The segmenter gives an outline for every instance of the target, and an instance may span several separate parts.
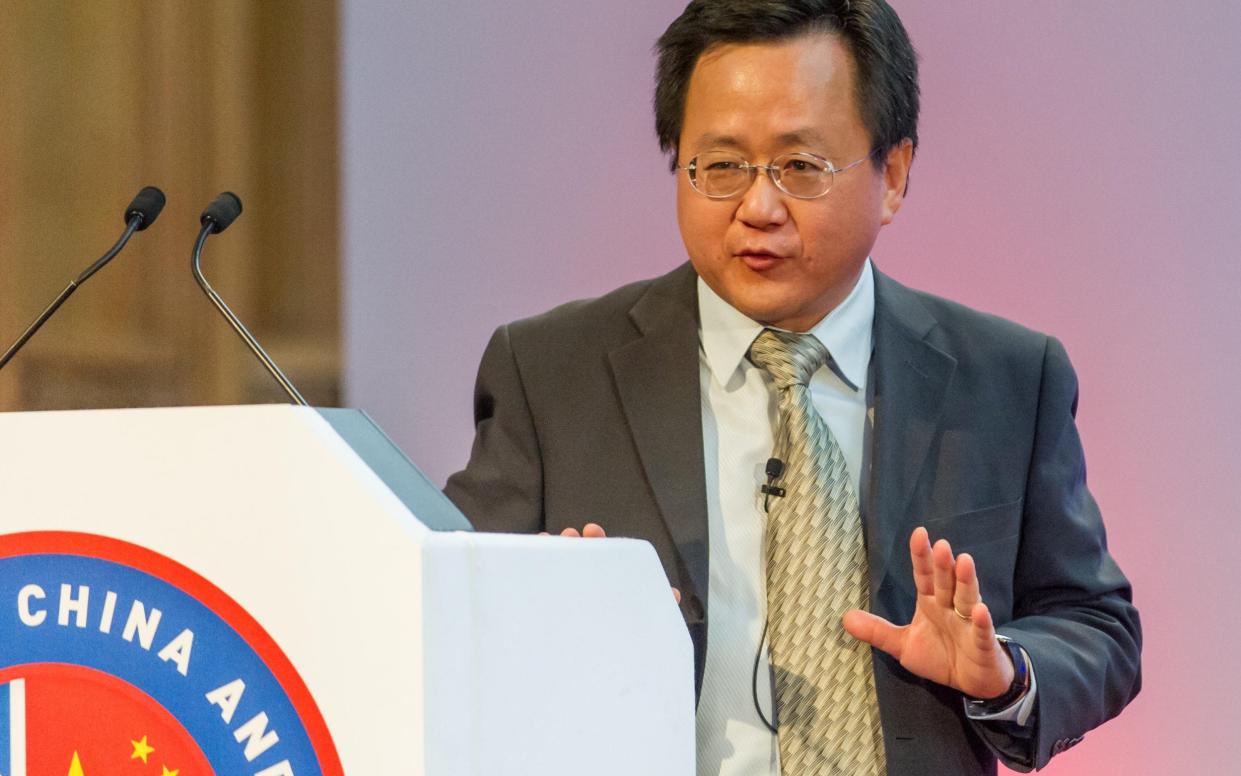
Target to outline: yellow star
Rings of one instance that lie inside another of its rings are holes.
[[[82,767],[80,761],[77,751],[74,751],[71,762],[68,774],[67,776],[84,776],[84,772]]]
[[[178,776],[179,772],[179,769],[173,770],[169,770],[165,764],[162,768],[162,772],[161,776]]]
[[[144,735],[139,741],[130,740],[133,747],[133,752],[131,755],[131,760],[140,758],[144,764],[147,764],[149,755],[155,751],[153,747],[149,746],[147,740],[147,736]]]

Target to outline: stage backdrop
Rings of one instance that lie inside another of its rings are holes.
[[[1146,629],[1144,691],[1125,714],[1052,763],[1049,774],[1232,773],[1241,679],[1229,659],[1239,635],[1233,559],[1241,549],[1238,489],[1241,358],[1237,289],[1241,284],[1241,165],[1238,154],[1241,4],[1218,0],[1179,4],[1140,0],[1123,4],[1061,0],[1033,3],[896,2],[923,59],[923,140],[905,207],[874,250],[877,264],[899,279],[1054,334],[1065,342],[1081,376],[1080,422],[1090,461],[1090,483],[1107,517],[1111,546],[1133,580]],[[503,322],[670,269],[684,259],[673,216],[673,182],[654,142],[651,113],[652,43],[683,5],[679,0],[633,0],[625,3],[530,0],[465,4],[345,2],[343,12],[343,196],[346,392],[348,403],[367,409],[438,482],[465,462],[472,431],[470,397],[476,363],[491,331]]]

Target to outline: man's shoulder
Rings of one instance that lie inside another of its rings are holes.
[[[600,296],[569,301],[543,313],[511,322],[507,326],[510,336],[525,341],[531,340],[554,343],[587,339],[595,342],[631,338],[639,332],[635,311],[644,306],[692,309],[696,303],[693,294],[696,275],[691,266],[686,263],[661,276],[632,282]]]
[[[1013,321],[928,292],[908,288],[887,277],[876,277],[876,354],[882,346],[888,348],[887,362],[894,374],[910,375],[900,363],[916,365],[949,359],[954,394],[968,398],[970,410],[982,419],[984,411],[1031,418],[1049,385],[1069,396],[1076,393],[1077,379],[1064,347],[1054,337]],[[923,362],[928,349],[940,355]],[[987,422],[1000,422],[992,415],[985,415]]]
[[[955,356],[1005,353],[1040,357],[1047,346],[1049,335],[1004,317],[970,307],[954,300],[904,285],[890,277],[877,273],[877,310],[885,310],[899,325],[915,336],[921,336]]]

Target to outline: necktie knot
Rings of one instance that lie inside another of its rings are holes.
[[[768,373],[778,389],[785,389],[795,385],[808,385],[811,377],[815,371],[828,362],[830,357],[824,345],[813,335],[779,331],[768,328],[762,331],[751,345],[749,356],[751,362]]]

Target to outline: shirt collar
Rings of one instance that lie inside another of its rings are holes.
[[[871,354],[874,311],[874,286],[872,265],[868,257],[853,289],[843,302],[809,331],[825,346],[835,362],[841,377],[857,391],[865,388]],[[709,367],[718,382],[726,386],[738,369],[742,368],[750,345],[765,326],[752,320],[726,302],[699,277],[697,281],[701,344]]]

